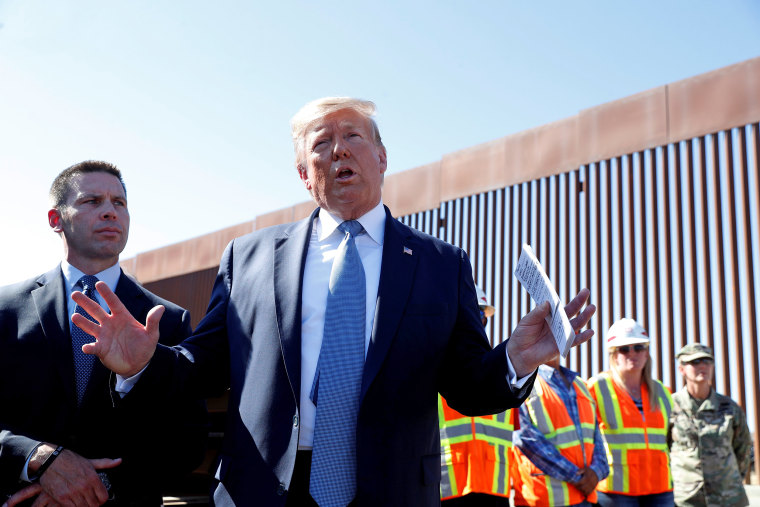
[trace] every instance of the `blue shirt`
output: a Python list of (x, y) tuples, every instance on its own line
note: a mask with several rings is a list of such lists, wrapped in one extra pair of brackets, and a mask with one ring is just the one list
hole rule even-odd
[[(580, 480), (582, 473), (582, 469), (564, 457), (554, 445), (547, 440), (544, 436), (533, 424), (530, 418), (528, 409), (524, 403), (519, 409), (519, 417), (520, 429), (514, 433), (514, 443), (534, 465), (549, 476), (565, 482), (574, 483)], [(572, 384), (578, 373), (561, 366), (558, 370), (542, 364), (538, 370), (538, 375), (547, 382), (563, 402), (578, 434), (578, 439), (582, 441), (582, 431), (579, 416), (575, 390)], [(590, 467), (596, 474), (600, 481), (608, 476), (609, 470), (604, 443), (597, 421), (595, 420), (594, 449)]]

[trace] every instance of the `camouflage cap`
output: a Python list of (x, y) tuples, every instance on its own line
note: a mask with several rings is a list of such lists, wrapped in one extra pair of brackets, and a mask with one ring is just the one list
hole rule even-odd
[(681, 363), (687, 363), (696, 359), (703, 358), (709, 358), (714, 360), (713, 352), (710, 347), (697, 343), (689, 344), (685, 346), (678, 352), (677, 357)]

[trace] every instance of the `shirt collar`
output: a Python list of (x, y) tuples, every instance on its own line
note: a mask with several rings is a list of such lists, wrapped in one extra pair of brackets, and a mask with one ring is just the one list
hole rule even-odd
[(546, 365), (539, 365), (539, 374), (547, 381), (552, 378), (555, 374), (564, 376), (568, 383), (572, 383), (579, 374), (576, 372), (565, 367), (561, 365), (556, 369)]
[[(75, 285), (85, 273), (70, 264), (65, 259), (61, 263), (61, 269), (62, 269), (66, 286), (67, 292), (69, 294), (75, 290)], [(108, 287), (113, 291), (115, 291), (121, 274), (121, 269), (118, 262), (112, 266), (94, 275), (101, 281), (105, 282)]]
[[(377, 206), (357, 219), (364, 229), (367, 235), (377, 243), (383, 246), (386, 216), (382, 200), (382, 198)], [(343, 222), (342, 218), (337, 217), (321, 207), (318, 216), (318, 240), (322, 241), (333, 233), (337, 228), (339, 224)]]

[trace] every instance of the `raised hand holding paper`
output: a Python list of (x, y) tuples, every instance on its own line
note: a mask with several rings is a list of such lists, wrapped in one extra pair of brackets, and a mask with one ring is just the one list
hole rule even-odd
[(521, 253), (514, 274), (517, 279), (527, 291), (537, 306), (548, 300), (552, 308), (551, 313), (546, 319), (551, 329), (561, 356), (566, 357), (575, 340), (575, 333), (557, 293), (529, 244), (523, 244)]

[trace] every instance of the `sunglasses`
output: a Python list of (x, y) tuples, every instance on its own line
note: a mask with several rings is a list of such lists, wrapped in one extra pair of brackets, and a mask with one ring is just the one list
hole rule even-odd
[(639, 353), (648, 349), (648, 346), (640, 344), (635, 344), (637, 345), (629, 346), (625, 346), (617, 347), (617, 351), (623, 354), (628, 354), (632, 348), (634, 352)]
[(698, 358), (687, 362), (683, 364), (686, 364), (695, 366), (701, 364), (712, 365), (714, 362), (714, 360), (710, 358), (704, 357), (702, 358)]

